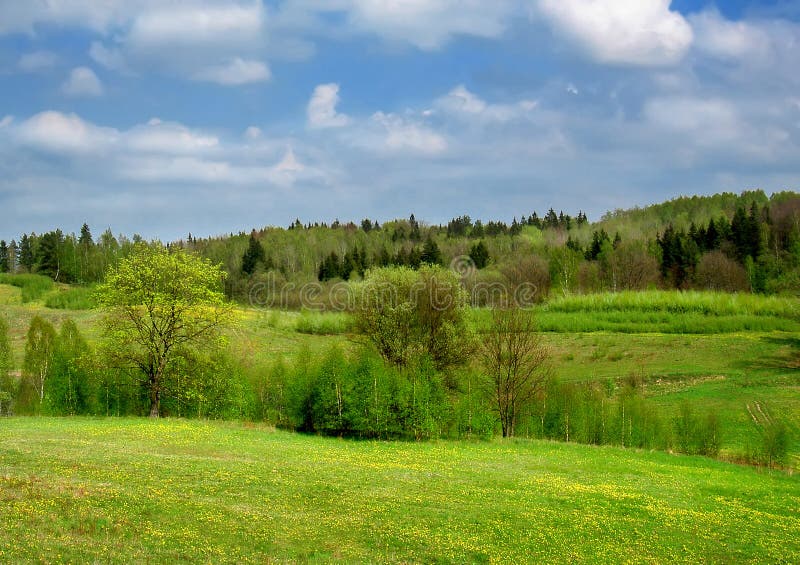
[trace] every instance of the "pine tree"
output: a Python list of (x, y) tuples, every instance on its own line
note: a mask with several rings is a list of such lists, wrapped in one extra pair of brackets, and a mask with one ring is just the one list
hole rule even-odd
[(30, 236), (23, 234), (19, 243), (18, 258), (18, 264), (28, 272), (32, 272), (34, 264), (33, 238), (35, 238), (35, 234), (31, 234)]
[(78, 243), (82, 248), (87, 249), (89, 248), (94, 244), (90, 229), (88, 224), (84, 223), (81, 228), (80, 235)]
[(424, 245), (420, 258), (420, 262), (433, 265), (440, 265), (442, 262), (442, 255), (437, 243), (429, 236)]
[(36, 254), (36, 269), (38, 273), (48, 276), (58, 281), (61, 274), (61, 255), (64, 238), (60, 229), (43, 234), (40, 239)]
[(482, 239), (481, 241), (471, 247), (469, 255), (477, 269), (482, 269), (487, 266), (490, 257), (488, 248)]
[(7, 273), (10, 271), (9, 250), (8, 246), (5, 240), (0, 240), (0, 273)]
[(248, 247), (242, 257), (242, 272), (251, 276), (255, 271), (259, 263), (264, 264), (266, 263), (265, 253), (263, 248), (256, 236), (255, 230), (253, 230), (250, 235)]

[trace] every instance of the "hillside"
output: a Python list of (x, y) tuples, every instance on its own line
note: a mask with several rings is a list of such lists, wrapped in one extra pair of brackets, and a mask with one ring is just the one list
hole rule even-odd
[(800, 560), (800, 522), (793, 504), (800, 496), (798, 478), (698, 458), (521, 440), (501, 443), (396, 443), (343, 441), (275, 432), (266, 428), (204, 422), (101, 419), (15, 419), (3, 421), (0, 436), (0, 488), (5, 512), (0, 513), (0, 559), (90, 562), (262, 562), (271, 560), (405, 562), (629, 561), (633, 555), (640, 562), (795, 562)]

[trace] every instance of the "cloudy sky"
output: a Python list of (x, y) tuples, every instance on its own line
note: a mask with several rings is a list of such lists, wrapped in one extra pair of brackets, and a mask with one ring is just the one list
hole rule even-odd
[(297, 217), (304, 221), (417, 216), (431, 223), (458, 215), (508, 219), (552, 206), (575, 214), (581, 208), (595, 220), (606, 210), (656, 202), (682, 194), (800, 187), (800, 1), (607, 0), (0, 0), (0, 238), (17, 238), (22, 231), (77, 230), (85, 220), (94, 228), (161, 238), (218, 234), (271, 224), (285, 225)]

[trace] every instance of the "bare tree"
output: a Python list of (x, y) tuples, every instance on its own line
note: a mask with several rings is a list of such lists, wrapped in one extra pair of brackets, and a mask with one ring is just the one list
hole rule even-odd
[(483, 335), (480, 353), (482, 363), (487, 375), (487, 386), (490, 390), (501, 424), (503, 437), (513, 437), (516, 423), (522, 411), (544, 387), (550, 374), (549, 360), (550, 352), (537, 330), (533, 314), (529, 311), (517, 308), (493, 311), (493, 328)]

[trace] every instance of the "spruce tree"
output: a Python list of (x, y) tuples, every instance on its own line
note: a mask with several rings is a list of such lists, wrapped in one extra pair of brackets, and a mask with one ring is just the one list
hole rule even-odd
[(477, 269), (482, 269), (487, 266), (490, 257), (488, 248), (482, 239), (481, 241), (471, 247), (469, 255)]
[(0, 273), (8, 273), (10, 270), (9, 249), (7, 244), (5, 240), (0, 240)]
[(264, 250), (256, 236), (255, 230), (253, 230), (250, 235), (248, 247), (242, 257), (242, 271), (246, 274), (251, 275), (256, 269), (259, 263), (265, 264), (266, 263)]
[(440, 265), (442, 262), (442, 255), (437, 243), (429, 236), (426, 241), (423, 247), (423, 250), (420, 257), (420, 262), (432, 265)]

